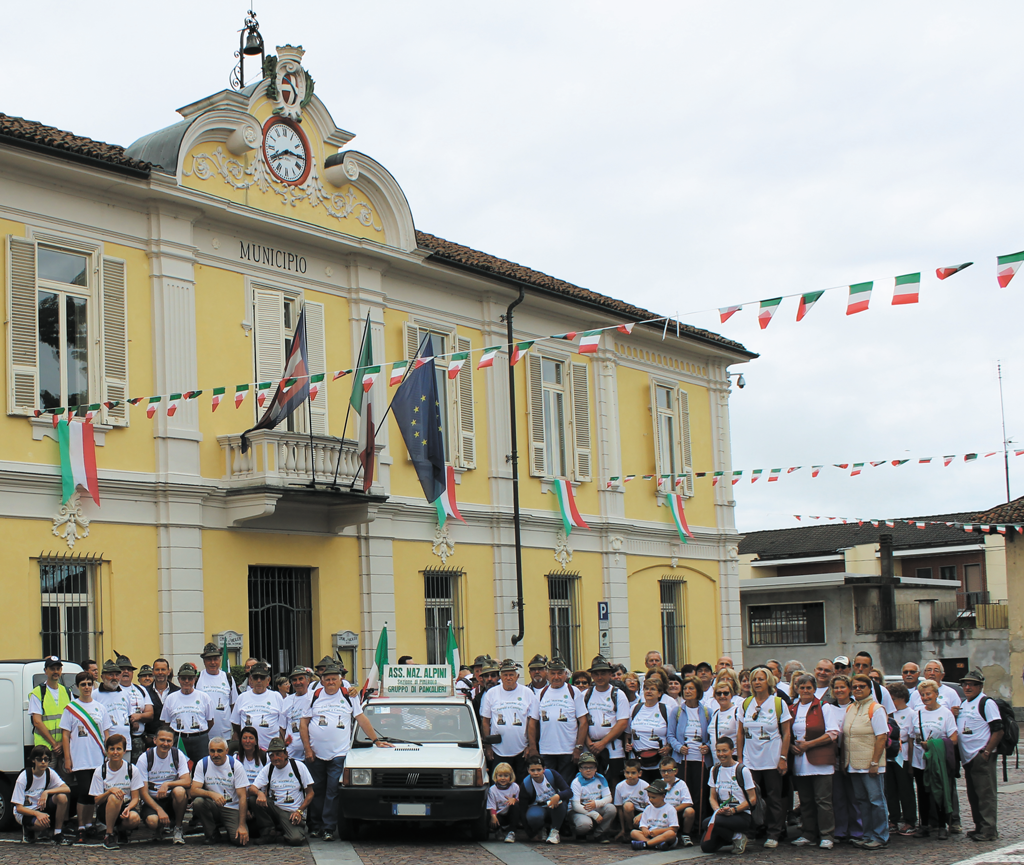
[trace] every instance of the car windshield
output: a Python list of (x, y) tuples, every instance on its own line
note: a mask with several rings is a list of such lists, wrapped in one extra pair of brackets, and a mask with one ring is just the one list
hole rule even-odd
[[(473, 717), (467, 705), (398, 704), (370, 703), (364, 707), (364, 713), (372, 726), (382, 737), (424, 744), (437, 743), (476, 742), (477, 735)], [(361, 728), (357, 728), (356, 743), (364, 743), (368, 741)]]

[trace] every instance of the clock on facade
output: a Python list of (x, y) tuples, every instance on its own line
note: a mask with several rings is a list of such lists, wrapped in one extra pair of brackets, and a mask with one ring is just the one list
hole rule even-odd
[(263, 129), (263, 153), (266, 164), (272, 175), (281, 182), (292, 185), (301, 184), (307, 179), (311, 165), (310, 147), (307, 138), (296, 122), (284, 118), (274, 117), (267, 121)]

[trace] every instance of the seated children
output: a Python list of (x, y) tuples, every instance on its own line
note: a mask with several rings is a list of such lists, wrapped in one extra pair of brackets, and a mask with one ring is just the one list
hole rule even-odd
[(502, 762), (495, 766), (493, 772), (494, 782), (488, 792), (486, 807), (490, 815), (490, 825), (493, 830), (506, 833), (504, 839), (505, 843), (515, 843), (515, 829), (519, 824), (519, 805), (520, 787), (515, 782), (515, 773), (509, 764)]
[(624, 779), (616, 786), (613, 803), (617, 807), (619, 816), (619, 832), (614, 840), (628, 841), (632, 830), (638, 827), (640, 815), (649, 803), (646, 794), (648, 783), (641, 778), (641, 765), (639, 760), (631, 759), (624, 763)]
[(647, 787), (646, 793), (650, 803), (644, 810), (640, 818), (640, 827), (631, 831), (632, 849), (639, 850), (650, 848), (661, 850), (673, 849), (677, 842), (678, 819), (676, 809), (666, 803), (666, 785), (662, 780), (656, 780)]
[(678, 840), (683, 847), (693, 846), (690, 836), (695, 819), (695, 812), (689, 788), (684, 781), (678, 779), (678, 765), (672, 757), (666, 757), (661, 760), (659, 766), (661, 777), (666, 786), (665, 802), (675, 808), (679, 825), (683, 828)]
[(577, 840), (583, 842), (591, 835), (602, 843), (610, 843), (616, 809), (612, 803), (613, 795), (606, 779), (597, 772), (597, 760), (591, 753), (583, 753), (578, 762), (578, 773), (571, 785), (574, 832)]
[(45, 830), (49, 829), (54, 846), (63, 843), (62, 830), (68, 806), (69, 788), (57, 773), (50, 768), (51, 750), (42, 744), (33, 748), (30, 753), (31, 770), (23, 771), (16, 780), (12, 800), (15, 804), (15, 819), (23, 828), (24, 840), (33, 844)]
[(106, 762), (95, 770), (89, 792), (94, 801), (98, 814), (103, 814), (106, 831), (102, 847), (109, 850), (119, 849), (119, 842), (127, 842), (131, 832), (141, 824), (140, 816), (137, 810), (140, 799), (140, 791), (144, 784), (143, 777), (128, 761), (124, 760), (127, 744), (125, 736), (121, 734), (111, 734), (106, 741)]

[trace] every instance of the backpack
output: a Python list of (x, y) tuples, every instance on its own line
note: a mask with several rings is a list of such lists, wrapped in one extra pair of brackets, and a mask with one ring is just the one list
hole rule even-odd
[[(38, 693), (41, 704), (48, 686), (47, 686), (46, 682), (43, 682), (35, 689)], [(74, 696), (68, 687), (62, 683), (59, 683), (58, 690), (63, 689), (70, 701), (74, 699)]]
[[(152, 771), (155, 760), (155, 748), (150, 748), (146, 751), (147, 765), (147, 774)], [(172, 764), (175, 771), (179, 772), (179, 749), (176, 747), (172, 747), (170, 751), (172, 758)]]
[[(642, 701), (638, 700), (632, 710), (630, 720), (633, 721), (641, 709), (645, 705)], [(659, 701), (658, 706), (667, 727), (668, 723), (668, 714), (666, 706), (663, 702)]]
[[(133, 766), (129, 760), (125, 760), (125, 764), (127, 768), (127, 778), (130, 786), (133, 776)], [(107, 767), (108, 765), (105, 759), (101, 767), (101, 779), (105, 781), (107, 776)]]
[[(25, 770), (26, 777), (25, 794), (25, 798), (21, 805), (27, 808), (29, 803), (29, 789), (32, 785), (33, 773), (28, 770)], [(44, 786), (44, 791), (49, 790), (52, 784), (52, 771), (48, 766), (47, 768), (46, 782)]]
[[(204, 779), (208, 772), (209, 760), (210, 760), (209, 756), (206, 756), (201, 759), (204, 775)], [(230, 771), (233, 774), (235, 766), (235, 761), (234, 756), (228, 755)]]
[[(292, 770), (297, 782), (300, 786), (300, 788), (304, 788), (301, 776), (298, 770), (295, 759), (289, 758)], [(267, 789), (270, 790), (272, 777), (275, 768), (273, 762), (268, 760), (269, 769), (268, 767)]]
[[(901, 749), (901, 731), (895, 720), (887, 715), (887, 729), (885, 746), (884, 751), (887, 760), (895, 759)], [(873, 703), (868, 712), (869, 720), (873, 719), (874, 712), (877, 707), (884, 712), (884, 707), (879, 700)]]
[(1013, 708), (1004, 700), (1000, 698), (992, 698), (983, 694), (979, 707), (979, 711), (984, 719), (985, 700), (990, 700), (995, 704), (999, 711), (1003, 726), (1003, 736), (996, 749), (996, 753), (1005, 757), (1015, 752), (1019, 739), (1019, 726)]
[[(549, 688), (546, 684), (540, 691), (538, 695), (538, 705)], [(570, 684), (566, 682), (566, 688), (567, 686), (571, 697), (575, 698), (576, 693), (576, 689)]]
[[(781, 721), (783, 700), (781, 696), (776, 694), (774, 698), (777, 723), (781, 733)], [(749, 697), (745, 698), (742, 704), (742, 713), (740, 719), (741, 722), (745, 715), (749, 705), (754, 699), (753, 695)]]
[[(752, 821), (752, 828), (758, 827), (764, 824), (766, 813), (766, 808), (760, 787), (751, 771), (750, 776), (754, 783), (756, 802), (750, 810)], [(742, 780), (744, 767), (743, 763), (735, 762), (736, 776), (739, 780), (738, 785), (743, 792), (744, 797), (749, 806), (750, 802)], [(718, 775), (721, 765), (717, 764), (712, 769), (712, 779), (716, 787)]]

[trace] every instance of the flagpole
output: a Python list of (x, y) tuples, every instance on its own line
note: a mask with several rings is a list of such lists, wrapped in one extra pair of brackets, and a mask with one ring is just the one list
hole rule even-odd
[[(364, 330), (357, 359), (357, 364), (362, 355), (363, 347), (368, 336), (370, 321), (370, 315), (368, 312), (366, 321), (364, 325)], [(343, 449), (344, 443), (344, 438), (347, 431), (347, 427), (352, 406), (351, 407), (351, 397), (348, 402), (342, 434), (340, 441)], [(336, 488), (341, 461), (341, 453), (339, 452), (335, 473), (332, 486)], [(354, 376), (358, 375), (358, 367), (353, 374)]]
[(510, 640), (513, 647), (519, 644), (525, 636), (525, 625), (523, 605), (523, 585), (518, 464), (515, 386), (514, 369), (511, 362), (513, 347), (513, 309), (525, 300), (525, 289), (520, 285), (518, 297), (507, 308), (505, 316), (510, 361), (508, 370), (509, 380), (510, 430), (513, 507), (513, 521), (515, 549), (517, 593), (518, 631)]

